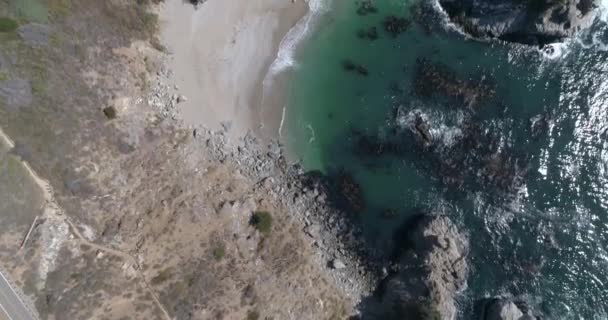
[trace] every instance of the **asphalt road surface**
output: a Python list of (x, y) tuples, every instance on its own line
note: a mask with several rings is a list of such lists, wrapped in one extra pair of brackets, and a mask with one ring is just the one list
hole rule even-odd
[(19, 296), (13, 289), (11, 285), (5, 276), (0, 272), (0, 320), (36, 320), (30, 313), (28, 309)]

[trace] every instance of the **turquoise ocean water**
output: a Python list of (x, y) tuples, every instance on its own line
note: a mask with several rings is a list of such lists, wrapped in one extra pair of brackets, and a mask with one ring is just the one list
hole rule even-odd
[[(353, 216), (363, 229), (370, 247), (387, 254), (400, 244), (393, 241), (393, 231), (409, 216), (421, 211), (446, 214), (469, 236), (471, 245), (468, 287), (459, 297), (460, 319), (473, 319), (475, 300), (497, 295), (511, 295), (525, 302), (547, 319), (608, 319), (608, 51), (602, 43), (608, 41), (605, 24), (599, 19), (590, 32), (566, 44), (550, 48), (553, 53), (508, 44), (479, 42), (468, 39), (446, 25), (439, 14), (420, 16), (415, 2), (400, 0), (376, 0), (377, 12), (364, 15), (356, 13), (361, 3), (348, 1), (327, 2), (328, 11), (318, 18), (312, 31), (299, 47), (289, 92), (282, 141), (308, 170), (319, 170), (331, 176), (349, 173), (361, 187), (365, 208)], [(423, 95), (416, 91), (422, 67), (432, 65), (450, 79), (475, 86), (483, 82), (489, 95), (474, 105), (445, 94), (438, 86)], [(410, 20), (409, 28), (397, 37), (385, 32), (383, 23), (390, 14)], [(429, 125), (432, 147), (422, 147), (414, 131), (417, 117)], [(365, 67), (367, 75), (344, 69), (346, 61)], [(373, 40), (368, 36), (374, 26), (378, 37)]]

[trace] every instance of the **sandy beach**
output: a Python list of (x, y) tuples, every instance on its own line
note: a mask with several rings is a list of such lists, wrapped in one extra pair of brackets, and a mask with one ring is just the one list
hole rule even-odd
[[(254, 1), (232, 0), (208, 0), (196, 8), (186, 0), (166, 0), (160, 11), (161, 39), (171, 55), (167, 66), (172, 72), (170, 85), (176, 85), (176, 92), (185, 96), (187, 100), (179, 104), (180, 116), (187, 125), (203, 125), (211, 129), (217, 129), (223, 124), (229, 125), (231, 136), (241, 136), (252, 130), (259, 132), (264, 119), (260, 110), (262, 97), (262, 83), (272, 61), (276, 58), (280, 42), (287, 33), (308, 11), (307, 3), (302, 0), (258, 0)], [(272, 122), (280, 121), (281, 106), (264, 106), (264, 110), (277, 110), (278, 115), (270, 114)]]

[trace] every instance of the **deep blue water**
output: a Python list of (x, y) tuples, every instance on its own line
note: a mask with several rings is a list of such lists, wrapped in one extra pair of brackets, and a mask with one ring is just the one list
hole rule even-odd
[[(602, 43), (608, 43), (608, 30), (601, 20), (587, 33), (568, 43), (554, 48), (557, 52), (550, 57), (536, 49), (496, 42), (484, 43), (468, 39), (448, 27), (438, 15), (416, 18), (416, 3), (400, 0), (376, 0), (378, 12), (362, 16), (357, 14), (358, 2), (334, 1), (298, 52), (298, 63), (290, 88), (284, 141), (308, 170), (320, 170), (331, 176), (349, 175), (361, 187), (364, 208), (355, 215), (371, 247), (387, 253), (400, 243), (393, 243), (393, 231), (407, 217), (421, 211), (446, 214), (468, 235), (471, 244), (468, 286), (459, 299), (460, 319), (472, 319), (475, 300), (496, 295), (509, 295), (527, 303), (535, 312), (549, 319), (608, 319), (608, 313), (608, 98), (608, 53)], [(473, 103), (424, 77), (429, 70), (438, 72), (449, 82), (481, 92)], [(384, 30), (383, 22), (389, 14), (409, 19), (413, 22), (406, 31), (394, 37)], [(416, 123), (421, 120), (428, 126), (431, 143), (425, 147), (417, 134)], [(365, 68), (368, 75), (345, 69), (346, 61)], [(367, 36), (374, 26), (378, 37), (374, 41)]]

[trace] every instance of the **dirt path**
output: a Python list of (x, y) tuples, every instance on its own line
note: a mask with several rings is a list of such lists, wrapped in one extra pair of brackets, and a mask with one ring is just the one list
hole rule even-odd
[[(56, 213), (58, 217), (68, 224), (78, 239), (77, 239), (81, 244), (85, 244), (93, 248), (108, 254), (119, 257), (123, 259), (135, 267), (138, 276), (142, 282), (142, 287), (150, 294), (160, 310), (163, 312), (167, 320), (172, 320), (170, 315), (161, 303), (157, 296), (151, 288), (148, 282), (145, 278), (137, 261), (133, 256), (118, 250), (96, 244), (87, 240), (80, 232), (79, 230), (73, 222), (65, 213), (55, 200), (53, 188), (48, 181), (40, 177), (31, 167), (27, 162), (21, 160), (20, 162), (27, 171), (36, 184), (43, 190), (44, 197), (47, 206), (51, 208)], [(0, 128), (0, 137), (7, 145), (9, 149), (14, 148), (15, 144), (9, 136)]]

